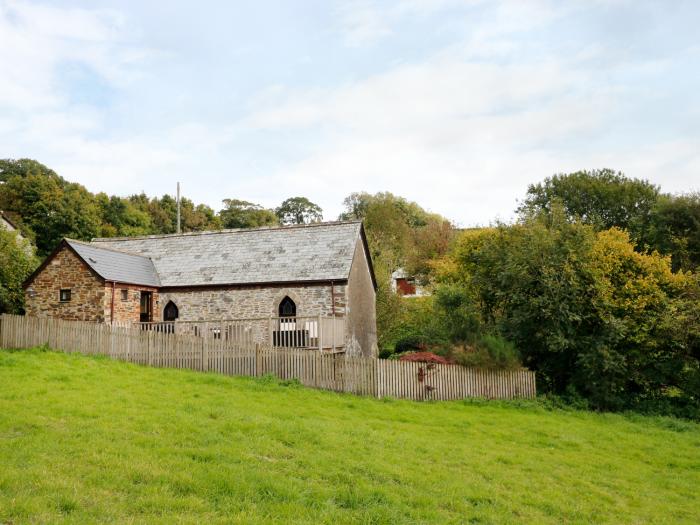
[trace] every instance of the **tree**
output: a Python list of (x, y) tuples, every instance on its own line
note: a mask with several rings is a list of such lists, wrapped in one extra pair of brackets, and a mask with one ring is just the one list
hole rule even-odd
[(147, 212), (141, 209), (129, 199), (115, 196), (108, 197), (105, 193), (101, 193), (96, 196), (96, 200), (100, 209), (102, 222), (101, 229), (101, 235), (105, 237), (109, 237), (117, 235), (122, 236), (132, 236), (147, 235), (152, 233), (152, 223), (151, 218)]
[(194, 205), (193, 201), (186, 198), (181, 198), (181, 230), (185, 232), (215, 230), (221, 229), (221, 221), (212, 208), (203, 204)]
[(617, 227), (630, 231), (634, 240), (638, 242), (644, 239), (652, 211), (659, 197), (659, 188), (644, 180), (628, 178), (621, 173), (606, 169), (555, 175), (546, 179), (543, 183), (533, 184), (528, 187), (526, 199), (518, 209), (521, 215), (536, 214), (541, 212), (550, 213), (557, 204), (562, 206), (568, 220), (577, 220), (601, 230)]
[(645, 241), (649, 247), (672, 257), (672, 266), (674, 271), (685, 270), (696, 271), (700, 266), (700, 193), (691, 193), (682, 195), (661, 195), (651, 214), (650, 225)]
[(0, 159), (0, 182), (6, 182), (13, 177), (25, 177), (29, 175), (38, 175), (55, 179), (63, 183), (67, 182), (60, 177), (51, 169), (37, 161), (32, 159), (22, 158), (24, 159)]
[(411, 308), (391, 289), (391, 274), (401, 267), (426, 284), (430, 281), (434, 263), (446, 254), (454, 236), (454, 229), (451, 223), (438, 214), (429, 213), (416, 203), (388, 192), (372, 194), (361, 192), (351, 194), (343, 200), (345, 210), (339, 216), (339, 220), (363, 220), (378, 284), (377, 297), (377, 326), (379, 346), (383, 353), (393, 351), (397, 342), (419, 336), (424, 339), (441, 339), (440, 332), (433, 316), (424, 313), (431, 308)]
[(262, 206), (247, 201), (236, 199), (225, 199), (223, 202), (224, 208), (218, 213), (224, 228), (251, 228), (275, 225), (278, 223), (278, 218), (274, 211), (262, 207)]
[(322, 211), (321, 207), (304, 197), (293, 197), (285, 200), (279, 207), (275, 209), (275, 213), (281, 224), (305, 224), (313, 222), (319, 222), (323, 220)]
[(341, 220), (363, 220), (373, 258), (384, 262), (390, 267), (392, 272), (398, 268), (403, 267), (411, 274), (427, 282), (431, 271), (431, 263), (446, 254), (454, 236), (454, 226), (446, 219), (440, 215), (428, 212), (416, 203), (388, 192), (372, 194), (362, 192), (350, 194), (344, 201), (345, 211), (339, 216)]
[[(531, 218), (512, 226), (505, 225), (464, 242), (458, 242), (452, 281), (475, 293), (483, 321), (521, 350), (525, 364), (538, 372), (539, 384), (543, 390), (563, 393), (571, 389), (586, 397), (596, 408), (619, 409), (656, 399), (674, 402), (682, 400), (697, 403), (697, 392), (692, 390), (700, 361), (697, 338), (700, 327), (697, 314), (690, 314), (698, 283), (688, 274), (673, 274), (669, 259), (657, 254), (645, 254), (635, 251), (628, 233), (615, 228), (598, 232), (590, 225), (569, 221), (564, 211), (554, 208), (551, 214)], [(671, 387), (676, 390), (676, 399), (665, 395)]]
[(353, 192), (342, 201), (346, 210), (339, 215), (339, 220), (343, 221), (354, 220), (361, 220), (365, 218), (370, 205), (374, 198), (371, 194), (364, 192)]
[(426, 219), (426, 225), (413, 229), (413, 248), (408, 253), (406, 259), (406, 268), (409, 273), (422, 279), (424, 283), (429, 281), (429, 276), (433, 271), (435, 262), (441, 258), (447, 253), (455, 238), (455, 228), (451, 222), (436, 214), (429, 214)]
[[(145, 194), (133, 195), (128, 199), (136, 209), (148, 214), (150, 218), (150, 233), (157, 234), (171, 234), (176, 232), (177, 222), (177, 202), (175, 198), (167, 194), (159, 198), (153, 198), (149, 200)], [(182, 197), (180, 202), (181, 214), (181, 232), (188, 232), (221, 229), (221, 220), (211, 207), (202, 204), (196, 205), (190, 199)]]
[(38, 262), (33, 254), (33, 250), (27, 241), (20, 238), (17, 233), (0, 228), (0, 313), (22, 313), (24, 302), (24, 292), (22, 286), (23, 282), (37, 266)]
[[(21, 217), (20, 229), (28, 228), (33, 232), (39, 254), (46, 255), (65, 237), (87, 240), (100, 234), (101, 225), (100, 212), (93, 195), (81, 185), (67, 182), (52, 172), (48, 173), (38, 169), (39, 163), (24, 162), (20, 164), (13, 164), (14, 171), (0, 187), (0, 208), (13, 212)], [(21, 172), (22, 166), (26, 167), (31, 171)]]

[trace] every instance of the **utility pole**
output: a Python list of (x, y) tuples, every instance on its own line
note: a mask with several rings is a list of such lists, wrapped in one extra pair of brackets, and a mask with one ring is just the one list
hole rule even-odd
[(180, 207), (181, 209), (180, 202), (180, 184), (181, 183), (177, 182), (177, 197), (176, 202), (177, 216), (176, 233), (179, 234), (181, 233), (181, 214)]

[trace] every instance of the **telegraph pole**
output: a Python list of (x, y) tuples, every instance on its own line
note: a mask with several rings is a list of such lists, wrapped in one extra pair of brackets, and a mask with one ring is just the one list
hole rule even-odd
[(181, 233), (181, 214), (180, 207), (181, 209), (180, 200), (180, 184), (181, 183), (177, 182), (177, 197), (176, 202), (177, 216), (176, 233), (179, 234)]

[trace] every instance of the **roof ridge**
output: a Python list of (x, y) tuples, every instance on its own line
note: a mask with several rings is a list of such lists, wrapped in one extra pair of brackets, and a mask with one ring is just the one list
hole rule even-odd
[(119, 250), (114, 248), (101, 246), (93, 243), (69, 238), (64, 238), (65, 242), (79, 244), (90, 247), (95, 249), (100, 250), (108, 251), (131, 256), (138, 257), (152, 261), (151, 257), (145, 255), (128, 252), (123, 250)]
[(252, 228), (241, 228), (214, 230), (209, 230), (197, 232), (191, 232), (168, 234), (159, 234), (142, 236), (124, 237), (103, 237), (93, 238), (90, 244), (93, 243), (136, 240), (167, 238), (198, 236), (263, 231), (278, 231), (328, 226), (336, 226), (356, 224), (361, 224), (362, 220), (351, 220), (347, 221), (332, 221), (303, 224), (264, 226)]

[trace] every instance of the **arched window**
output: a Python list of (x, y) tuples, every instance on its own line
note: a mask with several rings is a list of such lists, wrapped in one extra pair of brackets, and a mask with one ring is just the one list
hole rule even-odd
[(279, 303), (279, 317), (296, 317), (296, 306), (293, 300), (287, 296)]
[(170, 321), (175, 321), (179, 316), (179, 311), (177, 305), (173, 301), (169, 301), (166, 305), (164, 309), (163, 319), (167, 322)]

